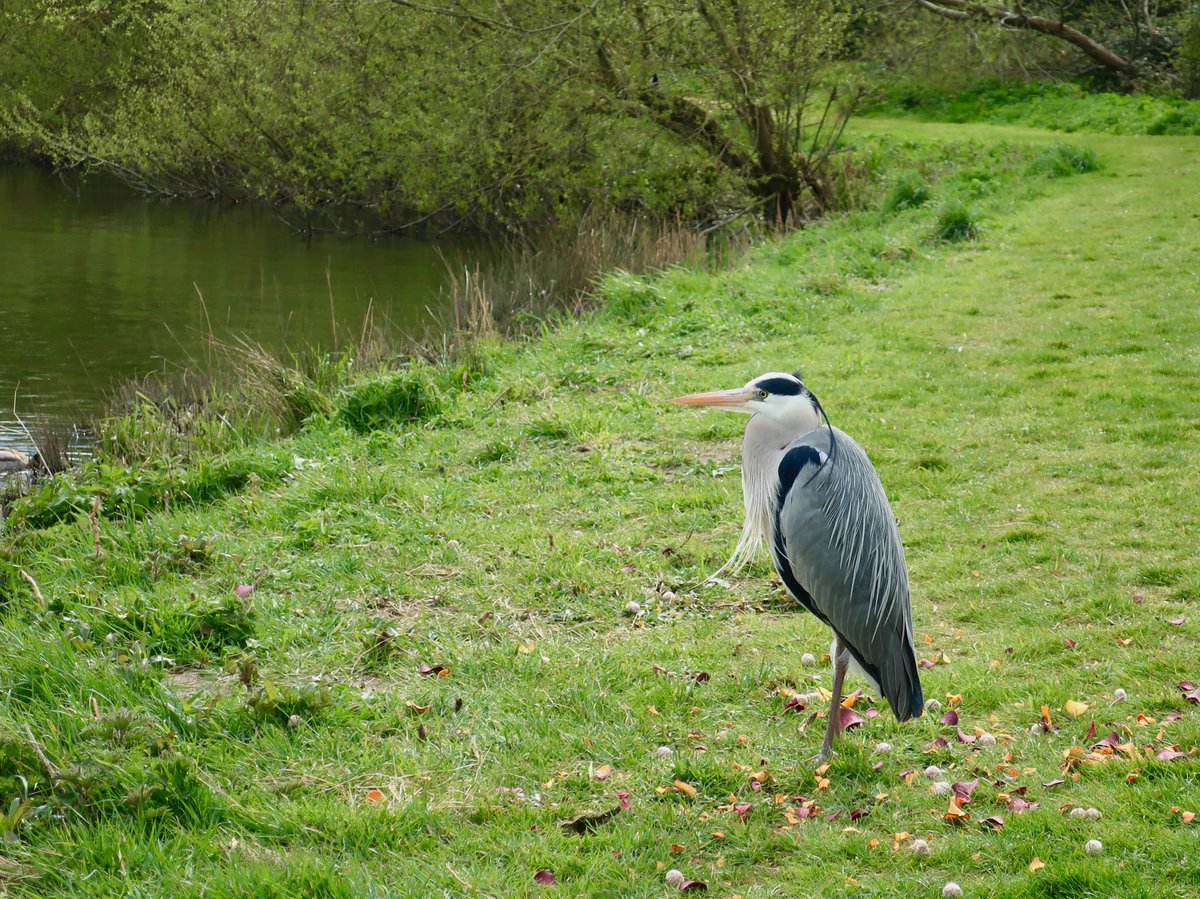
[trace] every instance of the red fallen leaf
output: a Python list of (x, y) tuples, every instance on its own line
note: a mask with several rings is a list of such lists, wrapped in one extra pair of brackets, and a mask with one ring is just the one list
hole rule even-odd
[(1144, 595), (1140, 593), (1135, 593), (1137, 594), (1133, 594), (1132, 601), (1139, 604), (1144, 601)]
[(434, 676), (439, 675), (444, 671), (448, 671), (447, 667), (440, 664), (432, 666), (424, 663), (420, 663), (417, 669), (419, 674), (426, 676)]
[(916, 774), (915, 769), (910, 768), (902, 771), (898, 775), (900, 779), (908, 781)]
[(798, 713), (803, 711), (806, 709), (806, 705), (800, 701), (799, 697), (793, 696), (784, 704), (783, 709), (784, 711), (793, 710)]
[(884, 761), (880, 761), (873, 764), (872, 767), (873, 770), (877, 771), (881, 770), (884, 765)]
[(948, 748), (949, 744), (943, 737), (936, 737), (926, 748), (925, 752), (936, 752)]
[(827, 822), (831, 822), (839, 818), (841, 814), (841, 810), (838, 810), (824, 816), (824, 820)]
[(710, 675), (708, 672), (700, 671), (692, 675), (692, 680), (698, 683), (701, 683), (710, 680)]
[(1163, 749), (1156, 754), (1156, 758), (1161, 761), (1172, 761), (1187, 758), (1187, 753), (1169, 749)]
[(1001, 816), (992, 816), (982, 820), (980, 825), (987, 829), (997, 831), (1001, 830), (1005, 824)]
[(1181, 616), (1168, 620), (1168, 623), (1174, 626), (1180, 626), (1184, 624), (1187, 620), (1186, 616)]
[(969, 802), (971, 795), (978, 785), (980, 780), (976, 779), (969, 782), (957, 782), (952, 784), (951, 788), (960, 804), (965, 804)]
[(941, 719), (941, 724), (948, 726), (957, 726), (959, 722), (959, 718), (957, 713), (955, 710), (951, 709), (944, 714)]
[(976, 734), (965, 734), (960, 727), (957, 731), (957, 738), (959, 742), (971, 744), (970, 743), (975, 743), (978, 738)]
[(619, 800), (620, 805), (623, 810), (630, 810), (631, 806), (630, 799), (631, 795), (628, 791), (617, 790), (616, 794)]
[(1036, 809), (1039, 803), (1033, 802), (1029, 802), (1019, 797), (1011, 797), (1008, 803), (1009, 810), (1016, 814), (1021, 814), (1027, 811)]
[(863, 711), (863, 717), (867, 719), (873, 719), (879, 715), (879, 710), (875, 707), (871, 706), (873, 707), (869, 707)]
[(800, 819), (806, 819), (813, 816), (815, 813), (816, 809), (812, 807), (799, 807), (791, 809), (791, 814)]
[(244, 598), (249, 597), (256, 590), (256, 585), (252, 584), (243, 584), (239, 583), (234, 588), (234, 593), (238, 596)]
[(1078, 643), (1074, 640), (1066, 637), (1063, 641), (1063, 645), (1067, 648), (1074, 648)]
[(1062, 785), (1065, 781), (1061, 779), (1056, 779), (1051, 781), (1043, 783), (1042, 786), (1047, 789)]
[(923, 669), (929, 669), (934, 667), (934, 662), (930, 660), (923, 658), (918, 661), (918, 666)]
[(840, 722), (842, 730), (847, 730), (851, 728), (863, 724), (863, 719), (852, 709), (843, 706), (839, 708)]
[(621, 566), (620, 571), (623, 573), (629, 573), (637, 570), (635, 564), (629, 563)]
[(733, 809), (740, 819), (744, 820), (752, 807), (752, 803), (741, 803), (733, 805)]
[(1178, 720), (1182, 717), (1182, 713), (1177, 710), (1174, 710), (1170, 712), (1162, 719), (1164, 723), (1171, 722)]
[(870, 811), (866, 809), (857, 808), (850, 811), (849, 816), (851, 821), (856, 821), (862, 818), (870, 815)]
[(543, 869), (536, 872), (533, 878), (536, 883), (543, 886), (556, 886), (556, 877), (551, 871)]
[(1022, 785), (1009, 790), (1010, 793), (1018, 796), (1022, 796), (1026, 793), (1028, 789), (1028, 785)]
[(1200, 703), (1200, 688), (1194, 688), (1184, 693), (1184, 698), (1188, 701), (1194, 703)]
[(706, 891), (708, 887), (706, 882), (693, 880), (686, 880), (678, 886), (681, 892), (692, 891)]
[(1121, 744), (1121, 739), (1119, 733), (1114, 730), (1106, 737), (1092, 745), (1091, 749), (1094, 751), (1101, 749), (1107, 749), (1114, 750), (1118, 749)]
[(1086, 739), (1091, 739), (1095, 736), (1096, 730), (1096, 724), (1094, 720), (1090, 724), (1090, 725), (1086, 735)]

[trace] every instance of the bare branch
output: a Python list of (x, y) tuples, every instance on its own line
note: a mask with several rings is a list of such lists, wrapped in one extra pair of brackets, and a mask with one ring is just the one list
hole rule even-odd
[(1017, 11), (970, 0), (918, 0), (920, 6), (939, 15), (955, 19), (975, 18), (995, 22), (1003, 27), (1018, 30), (1030, 30), (1054, 36), (1070, 43), (1106, 67), (1128, 74), (1137, 74), (1137, 66), (1076, 29), (1062, 22), (1024, 12), (1018, 3)]

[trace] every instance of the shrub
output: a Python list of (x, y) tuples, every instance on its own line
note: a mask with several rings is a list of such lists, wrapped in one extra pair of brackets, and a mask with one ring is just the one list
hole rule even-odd
[(908, 174), (898, 180), (889, 192), (884, 201), (882, 210), (885, 215), (890, 215), (902, 210), (922, 207), (932, 199), (932, 192), (916, 174)]
[(975, 239), (979, 233), (979, 226), (975, 212), (968, 206), (960, 201), (951, 201), (942, 207), (939, 213), (935, 229), (935, 236), (937, 240), (948, 242), (956, 242)]
[(352, 384), (341, 392), (336, 403), (336, 417), (343, 424), (362, 435), (389, 426), (399, 421), (427, 419), (440, 411), (441, 406), (439, 393), (432, 371), (424, 366), (413, 366), (405, 369), (366, 377)]

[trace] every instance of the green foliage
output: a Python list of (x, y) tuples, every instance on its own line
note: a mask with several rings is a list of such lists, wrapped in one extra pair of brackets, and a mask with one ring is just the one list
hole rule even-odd
[(913, 115), (926, 120), (956, 122), (988, 122), (1026, 125), (1072, 132), (1104, 132), (1116, 134), (1163, 134), (1186, 135), (1200, 134), (1200, 103), (1172, 96), (1131, 95), (1108, 93), (1090, 93), (1079, 85), (1044, 82), (1006, 82), (983, 80), (964, 90), (945, 92), (932, 89), (916, 81), (897, 82), (884, 89), (870, 110), (871, 115)]
[(934, 229), (934, 235), (937, 240), (948, 242), (956, 242), (974, 240), (979, 235), (979, 225), (976, 212), (967, 204), (959, 200), (950, 200), (940, 207)]
[(892, 214), (900, 210), (918, 208), (929, 202), (932, 197), (932, 193), (926, 184), (916, 174), (908, 174), (898, 179), (885, 198), (882, 209), (885, 215)]
[(428, 419), (440, 410), (440, 392), (435, 373), (425, 365), (412, 365), (400, 370), (369, 375), (358, 379), (341, 391), (335, 401), (336, 419), (361, 435), (401, 422)]
[(1031, 164), (1029, 169), (1030, 173), (1050, 177), (1061, 177), (1092, 172), (1101, 168), (1096, 154), (1091, 148), (1057, 143), (1040, 154)]

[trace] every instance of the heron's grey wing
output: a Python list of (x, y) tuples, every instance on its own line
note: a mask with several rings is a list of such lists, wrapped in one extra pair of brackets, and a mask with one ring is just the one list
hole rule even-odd
[(867, 455), (853, 439), (838, 429), (820, 427), (797, 439), (787, 449), (779, 467), (779, 499), (773, 531), (772, 552), (777, 569), (792, 594), (840, 635), (854, 659), (879, 685), (899, 720), (919, 715), (924, 703), (916, 666), (908, 580), (902, 543), (887, 497)]

